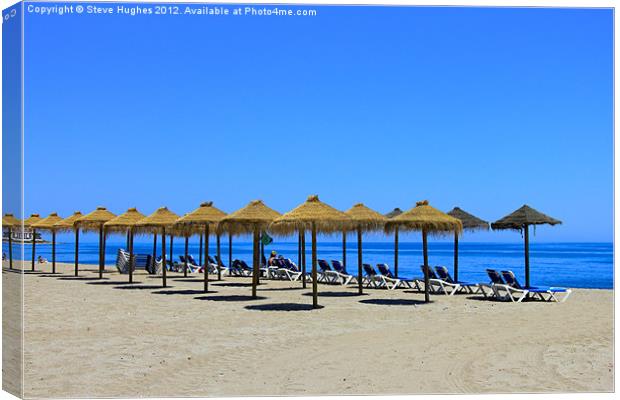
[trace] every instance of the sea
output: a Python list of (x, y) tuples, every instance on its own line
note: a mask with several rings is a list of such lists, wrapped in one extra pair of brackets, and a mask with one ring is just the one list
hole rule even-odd
[[(614, 270), (613, 261), (613, 243), (530, 243), (530, 277), (531, 285), (559, 286), (577, 288), (612, 289), (613, 285)], [(477, 282), (489, 282), (485, 269), (512, 270), (520, 281), (524, 284), (524, 243), (483, 243), (461, 242), (459, 246), (459, 280)], [(400, 242), (399, 247), (399, 275), (405, 277), (422, 277), (420, 266), (423, 262), (422, 244), (417, 242)], [(386, 263), (394, 270), (394, 244), (389, 242), (363, 242), (363, 262), (371, 264)], [(429, 265), (445, 265), (452, 273), (454, 261), (454, 244), (449, 242), (430, 242), (428, 246)], [(265, 247), (265, 256), (274, 251), (298, 263), (298, 242), (274, 242)], [(321, 242), (317, 244), (318, 259), (343, 260), (342, 242)], [(79, 253), (80, 263), (98, 264), (98, 243), (90, 243), (80, 243)], [(252, 242), (234, 241), (233, 246), (233, 259), (240, 258), (251, 264), (252, 256)], [(113, 241), (109, 239), (106, 245), (106, 268), (114, 268), (117, 250), (126, 247), (125, 241)], [(74, 262), (74, 243), (56, 243), (57, 262)], [(348, 242), (346, 257), (348, 273), (356, 274), (357, 269), (357, 246), (355, 242)], [(134, 252), (141, 254), (151, 254), (153, 250), (153, 241), (134, 242)], [(51, 260), (51, 243), (36, 245), (36, 254)], [(173, 255), (175, 262), (184, 252), (184, 240), (176, 239), (173, 243)], [(228, 239), (223, 237), (221, 245), (222, 260), (228, 265)], [(196, 239), (189, 243), (189, 251), (198, 261), (199, 247)], [(309, 271), (311, 264), (311, 246), (309, 241), (306, 245), (306, 264)], [(21, 259), (20, 245), (14, 244), (14, 259)], [(27, 243), (24, 247), (26, 260), (30, 260), (31, 246)], [(210, 255), (216, 254), (215, 240), (210, 240)], [(2, 251), (8, 254), (8, 244), (4, 242)], [(161, 243), (158, 242), (157, 254), (161, 255)], [(167, 240), (167, 258), (171, 256)]]

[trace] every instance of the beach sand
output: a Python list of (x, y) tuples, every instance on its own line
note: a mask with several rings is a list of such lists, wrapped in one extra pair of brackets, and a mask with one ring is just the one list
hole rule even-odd
[[(432, 304), (422, 304), (423, 295), (409, 290), (368, 290), (366, 295), (357, 297), (355, 288), (319, 284), (321, 310), (310, 310), (310, 288), (302, 289), (300, 283), (267, 281), (259, 286), (259, 300), (251, 300), (250, 278), (225, 277), (222, 282), (211, 282), (209, 294), (202, 293), (201, 275), (185, 279), (170, 273), (167, 289), (161, 289), (161, 279), (137, 274), (138, 285), (126, 285), (127, 277), (111, 271), (100, 282), (93, 266), (83, 266), (79, 279), (72, 278), (72, 265), (58, 265), (61, 274), (38, 273), (25, 275), (24, 358), (24, 397), (96, 397), (377, 394), (613, 391), (613, 292), (609, 290), (575, 290), (566, 303), (556, 304), (530, 302), (518, 304), (483, 300), (476, 295), (432, 296)], [(4, 285), (19, 285), (21, 275), (7, 271), (6, 265), (3, 271)], [(12, 379), (16, 369), (5, 366), (5, 379)], [(49, 273), (51, 265), (42, 268)]]

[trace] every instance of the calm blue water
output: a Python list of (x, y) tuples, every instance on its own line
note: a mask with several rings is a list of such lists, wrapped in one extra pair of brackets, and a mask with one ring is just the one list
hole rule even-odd
[[(533, 243), (530, 247), (530, 276), (532, 285), (550, 285), (580, 288), (613, 288), (613, 243)], [(524, 281), (523, 243), (459, 243), (459, 279), (480, 282), (488, 281), (485, 268), (509, 269), (515, 272), (519, 280)], [(420, 267), (423, 258), (421, 243), (399, 243), (399, 275), (408, 277), (421, 276)], [(363, 243), (364, 261), (373, 265), (382, 262), (394, 267), (393, 243)], [(429, 264), (434, 265), (446, 265), (452, 272), (453, 262), (453, 243), (430, 241), (429, 246)], [(341, 243), (318, 242), (318, 258), (342, 260)], [(265, 248), (266, 257), (272, 249), (297, 262), (297, 243), (275, 242)], [(94, 264), (98, 262), (98, 243), (82, 243), (80, 247), (80, 262)], [(233, 258), (244, 259), (249, 265), (252, 258), (252, 244), (248, 242), (233, 242)], [(74, 250), (74, 243), (59, 243), (57, 247), (57, 261), (62, 262), (73, 262)], [(125, 248), (125, 241), (108, 241), (106, 252), (106, 265), (114, 265), (116, 252), (119, 247)], [(349, 272), (356, 273), (357, 263), (357, 247), (355, 243), (348, 242), (347, 247), (347, 264)], [(51, 260), (51, 244), (39, 244), (36, 248), (38, 254)], [(135, 252), (150, 254), (152, 250), (152, 242), (135, 243)], [(176, 239), (173, 250), (175, 261), (184, 251), (184, 243), (182, 239)], [(228, 263), (228, 239), (222, 241), (221, 251), (224, 262)], [(189, 252), (198, 260), (198, 244), (190, 241)], [(311, 246), (308, 242), (306, 261), (309, 270), (311, 261)], [(25, 245), (26, 259), (30, 259), (31, 245)], [(14, 258), (20, 258), (20, 248), (14, 245)], [(215, 254), (215, 240), (211, 240), (210, 254)], [(3, 242), (3, 251), (8, 252), (8, 244)], [(158, 240), (158, 255), (162, 249)]]

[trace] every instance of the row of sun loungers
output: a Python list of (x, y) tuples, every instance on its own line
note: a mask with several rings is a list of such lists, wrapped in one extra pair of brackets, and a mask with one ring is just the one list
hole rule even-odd
[[(423, 291), (425, 282), (424, 277), (425, 268), (428, 272), (429, 292), (436, 294), (443, 294), (451, 296), (459, 293), (472, 294), (480, 294), (487, 298), (516, 302), (520, 302), (528, 298), (536, 298), (543, 301), (564, 302), (571, 293), (570, 289), (558, 287), (525, 287), (520, 284), (512, 271), (498, 271), (491, 269), (485, 270), (491, 281), (482, 283), (454, 280), (445, 266), (429, 267), (421, 266), (422, 277), (395, 277), (387, 264), (381, 263), (375, 268), (369, 264), (363, 264), (364, 275), (361, 284), (368, 288), (395, 290), (401, 288)], [(331, 264), (325, 260), (318, 259), (317, 283), (342, 285), (358, 284), (358, 274), (350, 274), (339, 260), (331, 260)], [(292, 281), (301, 281), (303, 272), (291, 259), (279, 257), (272, 266), (262, 266), (258, 269), (262, 278)], [(248, 277), (252, 276), (253, 270), (244, 260), (236, 259), (228, 268), (219, 257), (215, 255), (215, 260), (210, 256), (206, 267), (209, 273), (217, 274), (218, 270), (231, 276)], [(134, 258), (134, 269), (141, 268), (152, 274), (160, 274), (162, 267), (161, 258), (153, 264), (152, 256), (136, 254)], [(192, 256), (188, 255), (187, 259), (183, 256), (179, 256), (180, 263), (171, 264), (171, 269), (182, 272), (186, 262), (189, 273), (204, 273), (204, 266), (199, 265)], [(120, 273), (129, 273), (129, 253), (119, 248), (116, 265)], [(312, 281), (312, 274), (306, 270), (306, 281)]]

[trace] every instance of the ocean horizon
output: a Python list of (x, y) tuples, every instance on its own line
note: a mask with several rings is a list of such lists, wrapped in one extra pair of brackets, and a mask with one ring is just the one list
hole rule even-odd
[[(613, 289), (613, 242), (558, 242), (554, 243), (530, 243), (530, 279), (532, 285), (562, 286), (576, 288)], [(520, 281), (524, 283), (524, 243), (489, 243), (461, 242), (459, 246), (459, 280), (487, 283), (486, 268), (513, 270)], [(418, 242), (400, 242), (399, 247), (399, 275), (405, 277), (418, 277), (422, 275), (420, 267), (423, 259), (422, 244)], [(363, 252), (363, 262), (371, 264), (386, 263), (394, 270), (394, 244), (389, 242), (364, 242), (362, 246)], [(452, 274), (454, 258), (454, 243), (430, 241), (429, 246), (429, 264), (446, 266)], [(272, 250), (298, 263), (297, 242), (274, 242), (264, 248), (266, 258)], [(318, 259), (342, 260), (342, 242), (317, 242)], [(80, 264), (98, 264), (98, 242), (80, 243)], [(248, 241), (233, 241), (233, 259), (238, 258), (250, 263), (252, 256), (252, 243)], [(74, 259), (74, 244), (69, 242), (56, 244), (57, 262), (73, 263)], [(117, 250), (126, 247), (125, 241), (109, 240), (106, 244), (106, 268), (114, 268)], [(354, 275), (357, 271), (357, 242), (347, 241), (347, 270)], [(152, 254), (153, 242), (143, 240), (134, 244), (135, 252), (139, 254)], [(51, 261), (51, 244), (43, 243), (36, 246), (37, 254)], [(173, 256), (175, 261), (179, 261), (178, 256), (184, 254), (184, 240), (177, 238), (173, 245)], [(228, 266), (228, 239), (223, 237), (221, 245), (222, 260)], [(199, 260), (199, 246), (195, 239), (189, 242), (189, 253)], [(311, 269), (311, 245), (309, 241), (306, 245), (306, 269)], [(14, 244), (14, 259), (21, 259), (18, 244)], [(30, 260), (30, 244), (25, 244), (25, 259)], [(211, 240), (209, 254), (216, 254), (215, 240)], [(158, 238), (157, 255), (161, 255), (161, 243)], [(8, 244), (3, 242), (3, 252), (8, 252)], [(169, 243), (167, 239), (167, 257), (169, 257)]]

